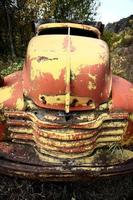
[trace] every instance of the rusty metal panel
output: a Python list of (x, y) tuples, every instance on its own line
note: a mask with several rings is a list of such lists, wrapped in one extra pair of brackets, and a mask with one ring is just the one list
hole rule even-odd
[(7, 76), (7, 77), (4, 78), (4, 86), (0, 88), (0, 109), (9, 109), (20, 110), (24, 110), (25, 105), (24, 104), (23, 94), (22, 81), (22, 72), (20, 71)]
[(112, 109), (113, 111), (118, 110), (118, 111), (120, 110), (124, 110), (130, 113), (133, 113), (133, 84), (122, 78), (117, 76), (113, 76), (112, 93)]
[[(128, 113), (110, 113), (105, 110), (97, 112), (95, 111), (81, 112), (77, 113), (75, 112), (69, 115), (65, 115), (63, 111), (56, 111), (52, 112), (47, 110), (46, 113), (43, 109), (41, 110), (36, 110), (33, 112), (27, 111), (29, 112), (17, 111), (13, 112), (9, 111), (4, 112), (7, 119), (8, 131), (8, 139), (19, 143), (31, 144), (36, 147), (41, 159), (46, 159), (47, 155), (51, 156), (60, 162), (60, 159), (74, 159), (79, 158), (82, 160), (85, 156), (89, 156), (98, 148), (106, 146), (110, 146), (112, 143), (116, 143), (121, 144), (124, 133), (125, 133), (128, 122)], [(47, 161), (48, 163), (49, 157)]]
[(40, 107), (56, 109), (67, 110), (68, 113), (70, 109), (71, 110), (82, 110), (93, 109), (95, 108), (104, 101), (107, 101), (110, 95), (111, 89), (112, 80), (109, 65), (109, 57), (108, 48), (106, 44), (102, 41), (97, 39), (81, 37), (58, 35), (50, 36), (52, 35), (44, 35), (33, 38), (30, 43), (28, 49), (27, 57), (23, 73), (24, 85), (24, 92), (25, 96), (29, 97)]

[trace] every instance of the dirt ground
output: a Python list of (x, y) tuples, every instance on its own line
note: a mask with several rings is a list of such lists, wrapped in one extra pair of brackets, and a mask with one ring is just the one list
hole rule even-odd
[(133, 175), (129, 175), (116, 177), (106, 178), (98, 180), (93, 180), (86, 182), (76, 182), (70, 183), (62, 182), (58, 183), (54, 182), (54, 183), (26, 180), (18, 178), (9, 177), (2, 175), (0, 177), (0, 200), (133, 200)]

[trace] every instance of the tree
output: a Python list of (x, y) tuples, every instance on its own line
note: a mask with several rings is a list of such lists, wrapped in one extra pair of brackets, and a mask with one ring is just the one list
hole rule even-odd
[(61, 0), (57, 0), (55, 6), (54, 13), (54, 17), (57, 18), (64, 20), (79, 20), (83, 21), (92, 20), (96, 14), (97, 7), (99, 6), (99, 2), (94, 0)]
[(11, 12), (15, 5), (15, 0), (1, 0), (0, 2), (0, 6), (4, 8), (3, 9), (5, 12), (5, 16), (8, 29), (8, 33), (10, 45), (11, 55), (13, 59), (15, 57), (15, 53), (13, 41), (12, 28), (10, 14), (11, 16)]
[(97, 9), (100, 4), (98, 0), (49, 0), (33, 0), (35, 1), (27, 0), (27, 1), (25, 0), (25, 7), (28, 12), (25, 13), (29, 13), (29, 11), (32, 11), (32, 14), (36, 17), (41, 17), (39, 16), (46, 18), (54, 18), (62, 20), (81, 20), (85, 21), (88, 20), (92, 20), (96, 14)]

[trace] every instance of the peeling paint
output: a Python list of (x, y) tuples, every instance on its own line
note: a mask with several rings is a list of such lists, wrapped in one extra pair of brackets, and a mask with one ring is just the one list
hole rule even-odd
[(129, 120), (133, 121), (133, 113), (129, 115)]
[(95, 83), (96, 81), (96, 79), (97, 75), (95, 75), (97, 74), (93, 75), (89, 73), (88, 75)]
[(108, 103), (102, 103), (104, 104), (100, 105), (98, 109), (101, 110), (102, 110), (108, 109)]
[[(58, 59), (50, 61), (52, 60), (49, 60), (53, 58), (49, 58), (49, 59), (45, 61), (45, 65), (44, 62), (37, 63), (39, 62), (36, 59), (32, 60), (31, 65), (32, 65), (31, 72), (31, 80), (35, 80), (35, 79), (48, 73), (52, 75), (52, 77), (56, 80), (60, 78), (61, 72), (64, 68), (65, 61), (64, 63), (63, 61), (63, 56), (59, 57), (61, 58), (58, 57)], [(66, 56), (64, 59), (66, 60)]]
[(4, 102), (11, 98), (12, 95), (14, 91), (14, 87), (12, 86), (8, 87), (6, 87), (0, 88), (0, 103), (2, 106), (3, 102)]
[(24, 105), (24, 100), (20, 98), (18, 98), (16, 104), (16, 109), (18, 110), (22, 110), (24, 108), (25, 104)]
[(96, 84), (90, 81), (89, 82), (88, 86), (89, 90), (96, 90)]
[(4, 104), (2, 103), (0, 103), (0, 110), (3, 108)]
[[(44, 97), (46, 102), (48, 103), (46, 104), (53, 104), (51, 105), (56, 104), (60, 104), (58, 103), (63, 104), (65, 103), (65, 95), (50, 96), (44, 95), (40, 95), (39, 98), (40, 101), (42, 101), (41, 97), (43, 96)], [(78, 106), (81, 105), (85, 106), (89, 103), (87, 102), (91, 102), (89, 104), (90, 107), (91, 105), (91, 108), (95, 108), (95, 106), (94, 102), (90, 101), (90, 98), (88, 97), (83, 97), (71, 96), (70, 99), (70, 106), (76, 99), (76, 104), (74, 105)]]

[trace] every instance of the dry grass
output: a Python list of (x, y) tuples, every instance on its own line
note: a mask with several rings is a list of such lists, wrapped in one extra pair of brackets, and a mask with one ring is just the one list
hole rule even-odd
[(63, 182), (59, 183), (55, 183), (43, 182), (26, 180), (4, 176), (0, 176), (0, 200), (55, 200), (132, 200), (133, 198), (133, 176), (128, 175), (130, 176), (126, 176), (107, 178), (100, 180), (92, 180), (87, 182), (79, 183), (80, 182), (68, 183)]

